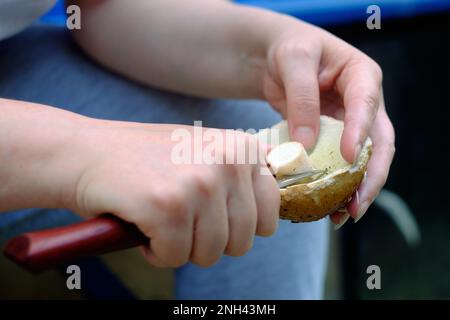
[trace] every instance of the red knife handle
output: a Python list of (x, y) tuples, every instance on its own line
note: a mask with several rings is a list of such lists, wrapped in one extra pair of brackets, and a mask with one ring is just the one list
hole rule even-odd
[(149, 239), (142, 234), (135, 225), (123, 221), (111, 215), (102, 215), (102, 216), (79, 223), (51, 229), (26, 233), (18, 236), (12, 239), (8, 242), (4, 251), (5, 256), (30, 271), (35, 273), (47, 270), (55, 267), (61, 264), (68, 263), (75, 260), (87, 257), (125, 249), (148, 243)]

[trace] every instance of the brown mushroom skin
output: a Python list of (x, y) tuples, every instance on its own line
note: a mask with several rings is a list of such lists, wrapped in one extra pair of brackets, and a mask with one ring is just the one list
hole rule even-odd
[(346, 206), (363, 179), (367, 168), (367, 164), (371, 154), (371, 147), (369, 144), (361, 154), (355, 168), (348, 170), (308, 183), (291, 186), (280, 190), (281, 203), (280, 204), (280, 218), (290, 220), (294, 222), (309, 222), (318, 220)]

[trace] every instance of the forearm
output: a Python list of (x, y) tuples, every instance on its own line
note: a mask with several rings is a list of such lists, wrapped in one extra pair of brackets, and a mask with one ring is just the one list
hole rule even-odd
[(69, 187), (76, 178), (77, 160), (84, 155), (66, 152), (71, 149), (70, 144), (77, 132), (77, 123), (81, 123), (85, 118), (69, 112), (46, 106), (18, 101), (0, 99), (0, 212), (4, 211), (35, 207), (43, 207), (48, 208), (63, 207), (64, 198)]
[(95, 1), (78, 0), (68, 2), (80, 4), (82, 15), (82, 29), (74, 32), (75, 37), (80, 45), (99, 62), (116, 71), (142, 83), (180, 92), (211, 97), (250, 98), (262, 98), (262, 73), (264, 69), (266, 52), (271, 34), (276, 33), (281, 21), (292, 19), (268, 11), (231, 4), (226, 1), (200, 0), (188, 0), (184, 1), (172, 0), (135, 0), (132, 5), (119, 0)]

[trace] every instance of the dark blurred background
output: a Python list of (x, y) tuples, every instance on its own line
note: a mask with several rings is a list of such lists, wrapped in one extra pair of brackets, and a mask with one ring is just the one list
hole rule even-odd
[[(349, 222), (338, 232), (332, 231), (332, 247), (327, 288), (327, 298), (336, 299), (346, 298), (359, 299), (415, 299), (450, 298), (450, 186), (449, 181), (450, 152), (449, 148), (450, 126), (448, 119), (450, 84), (450, 1), (406, 1), (347, 1), (311, 0), (283, 1), (269, 0), (263, 1), (241, 0), (237, 2), (261, 6), (293, 15), (320, 25), (365, 52), (380, 64), (384, 72), (384, 86), (387, 109), (396, 130), (396, 143), (397, 151), (386, 188), (400, 196), (410, 208), (420, 228), (421, 241), (414, 246), (407, 243), (389, 214), (375, 205), (357, 225)], [(100, 272), (98, 266), (106, 263), (111, 272), (104, 281), (110, 285), (109, 293), (92, 289), (83, 295), (63, 293), (70, 298), (103, 297), (115, 294), (124, 297), (166, 298), (171, 296), (171, 281), (169, 273), (151, 269), (150, 275), (133, 252), (124, 252), (93, 260), (92, 273)], [(61, 297), (65, 281), (62, 273), (33, 277), (21, 273), (6, 261), (0, 259), (0, 267), (19, 275), (24, 281), (24, 287), (13, 290), (7, 286), (6, 272), (0, 272), (0, 297), (8, 297), (14, 291), (16, 297), (27, 297), (56, 298)], [(374, 264), (381, 267), (381, 290), (368, 290), (366, 286), (366, 267)], [(369, 30), (366, 26), (366, 8), (372, 4), (378, 4), (381, 10), (381, 29)], [(61, 3), (42, 20), (47, 23), (65, 24)], [(132, 273), (123, 261), (135, 263)], [(141, 283), (154, 283), (153, 288), (143, 288)]]
[[(383, 22), (382, 30), (368, 31), (354, 25), (328, 28), (334, 33), (364, 51), (381, 65), (384, 72), (384, 86), (387, 109), (396, 130), (396, 154), (386, 188), (398, 193), (411, 208), (419, 224), (423, 241), (415, 248), (409, 248), (394, 226), (383, 213), (373, 210), (357, 225), (345, 227), (341, 241), (344, 253), (345, 297), (354, 298), (450, 298), (450, 196), (449, 175), (450, 153), (449, 146), (450, 128), (448, 120), (450, 74), (449, 11)], [(359, 266), (378, 264), (382, 268), (383, 287), (380, 293), (367, 290)]]

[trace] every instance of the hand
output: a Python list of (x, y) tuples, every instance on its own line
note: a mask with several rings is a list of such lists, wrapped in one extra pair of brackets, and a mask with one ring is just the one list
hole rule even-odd
[[(314, 144), (319, 128), (319, 113), (325, 113), (344, 120), (345, 127), (341, 145), (342, 154), (347, 161), (352, 162), (365, 138), (370, 134), (374, 143), (372, 159), (369, 166), (367, 179), (360, 188), (360, 205), (350, 205), (350, 212), (354, 218), (359, 218), (373, 200), (385, 182), (394, 151), (394, 132), (383, 105), (381, 87), (382, 74), (378, 65), (364, 54), (343, 41), (321, 29), (287, 16), (261, 9), (235, 4), (228, 1), (182, 1), (169, 0), (151, 1), (136, 1), (132, 7), (120, 1), (105, 1), (98, 5), (92, 5), (90, 0), (77, 1), (84, 13), (84, 29), (75, 31), (75, 38), (90, 55), (113, 70), (142, 83), (179, 92), (208, 97), (265, 99), (287, 118), (292, 136), (307, 146)], [(153, 31), (144, 37), (129, 37), (130, 34), (147, 34), (147, 30)], [(128, 23), (127, 19), (132, 16), (134, 23)], [(130, 52), (135, 59), (130, 63)], [(164, 13), (170, 11), (171, 15), (166, 17)], [(117, 47), (118, 38), (122, 45)]]
[[(360, 219), (378, 194), (386, 181), (395, 150), (394, 143), (394, 131), (385, 109), (382, 87), (382, 70), (372, 59), (350, 45), (321, 29), (299, 21), (290, 19), (282, 29), (276, 29), (269, 42), (266, 66), (263, 77), (263, 94), (267, 101), (287, 119), (291, 137), (303, 143), (307, 148), (313, 146), (319, 132), (319, 117), (321, 113), (344, 120), (344, 130), (341, 142), (341, 153), (348, 162), (353, 162), (358, 155), (362, 145), (369, 135), (373, 141), (373, 154), (368, 166), (367, 177), (359, 188), (358, 197), (354, 197), (348, 208), (350, 214), (356, 221)], [(337, 213), (332, 216), (332, 221), (338, 224), (349, 216)]]
[[(279, 210), (279, 190), (274, 177), (260, 174), (260, 169), (265, 167), (265, 163), (235, 165), (231, 164), (176, 164), (171, 157), (173, 148), (177, 142), (171, 140), (172, 130), (183, 128), (192, 133), (194, 127), (171, 125), (157, 125), (93, 120), (76, 136), (76, 141), (69, 145), (84, 157), (80, 161), (79, 177), (66, 198), (67, 202), (65, 206), (80, 214), (89, 216), (104, 213), (111, 213), (129, 222), (135, 223), (141, 231), (151, 239), (148, 247), (144, 249), (145, 256), (152, 265), (163, 267), (177, 267), (191, 261), (201, 266), (209, 266), (215, 263), (223, 253), (234, 256), (244, 255), (252, 246), (254, 235), (269, 236), (276, 230)], [(257, 143), (254, 137), (236, 131), (233, 136), (236, 144), (240, 141), (249, 147)], [(232, 150), (224, 147), (215, 151), (223, 158), (227, 157)], [(203, 142), (191, 140), (191, 146)], [(201, 151), (194, 148), (193, 157)], [(208, 129), (224, 134), (222, 130)]]

